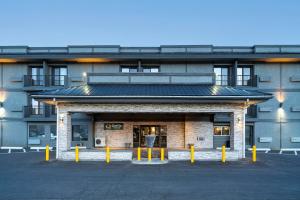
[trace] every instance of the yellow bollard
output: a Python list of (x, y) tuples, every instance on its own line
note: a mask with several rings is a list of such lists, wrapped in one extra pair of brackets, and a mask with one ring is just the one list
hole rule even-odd
[(110, 149), (108, 145), (106, 148), (106, 163), (109, 163), (110, 161)]
[(164, 148), (161, 148), (161, 161), (164, 161), (164, 156), (165, 158), (164, 153)]
[(152, 159), (152, 149), (150, 148), (148, 148), (148, 161), (151, 161)]
[(252, 161), (255, 162), (256, 162), (256, 145), (253, 145), (252, 152)]
[(45, 154), (45, 161), (49, 161), (49, 145), (46, 145)]
[(224, 144), (222, 147), (222, 163), (225, 163), (226, 157), (226, 149)]
[(191, 145), (190, 149), (191, 153), (190, 157), (191, 159), (191, 163), (194, 163), (194, 145)]
[(140, 161), (141, 159), (141, 149), (142, 148), (138, 147), (137, 152), (137, 160)]
[(75, 151), (75, 161), (78, 162), (79, 162), (79, 148), (76, 144)]

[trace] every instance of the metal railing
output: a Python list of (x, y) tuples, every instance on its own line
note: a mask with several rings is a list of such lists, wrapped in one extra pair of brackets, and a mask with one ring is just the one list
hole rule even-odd
[(42, 106), (24, 106), (23, 113), (24, 111), (24, 118), (44, 117), (49, 117), (54, 116), (56, 115), (56, 111), (55, 106), (49, 105), (44, 105)]
[(68, 77), (64, 75), (24, 75), (24, 87), (41, 86), (49, 87), (50, 86), (67, 86), (68, 81)]

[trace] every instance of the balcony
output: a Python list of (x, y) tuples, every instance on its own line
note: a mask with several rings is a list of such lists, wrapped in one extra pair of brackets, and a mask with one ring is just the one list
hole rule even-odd
[(32, 119), (45, 120), (45, 118), (56, 120), (56, 111), (55, 106), (47, 105), (43, 105), (45, 106), (24, 106), (23, 112), (24, 114), (24, 118), (28, 120)]
[(60, 87), (67, 86), (68, 84), (68, 77), (63, 75), (25, 75), (24, 78), (24, 87), (27, 88), (33, 88), (50, 87)]

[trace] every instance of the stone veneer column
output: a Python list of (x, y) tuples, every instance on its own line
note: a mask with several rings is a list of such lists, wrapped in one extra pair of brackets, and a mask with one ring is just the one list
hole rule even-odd
[(61, 110), (58, 105), (57, 114), (57, 149), (56, 158), (58, 159), (62, 159), (62, 153), (63, 151), (67, 151), (70, 148), (71, 144), (71, 116), (69, 112)]
[(244, 158), (245, 156), (245, 140), (244, 142), (245, 136), (244, 138), (245, 130), (245, 119), (244, 121), (245, 115), (244, 108), (240, 107), (242, 108), (236, 109), (235, 109), (232, 115), (231, 126), (231, 134), (230, 141), (231, 149), (236, 150), (239, 152), (239, 158)]

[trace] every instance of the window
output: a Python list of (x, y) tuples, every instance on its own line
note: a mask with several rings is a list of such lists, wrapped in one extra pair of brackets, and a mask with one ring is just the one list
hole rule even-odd
[(45, 137), (45, 126), (43, 125), (29, 125), (29, 138), (36, 138)]
[(237, 83), (235, 83), (239, 86), (251, 86), (252, 74), (252, 67), (250, 66), (239, 66), (237, 69)]
[(146, 73), (158, 73), (159, 71), (159, 67), (157, 66), (144, 66), (146, 67), (142, 67), (143, 72)]
[(88, 141), (88, 125), (73, 125), (72, 128), (72, 141)]
[(50, 139), (52, 140), (56, 139), (57, 135), (56, 130), (56, 125), (50, 125)]
[(216, 75), (216, 85), (220, 85), (227, 86), (228, 84), (228, 67), (226, 66), (215, 66), (214, 68), (214, 72)]
[(67, 75), (67, 67), (54, 67), (52, 73), (52, 85), (57, 86), (64, 86), (65, 84), (65, 79)]
[(34, 67), (30, 67), (30, 71), (32, 86), (40, 86), (44, 85), (44, 71), (42, 66), (32, 66)]
[(124, 73), (134, 73), (138, 72), (138, 67), (136, 66), (121, 66), (121, 72)]
[(121, 72), (124, 73), (135, 73), (139, 72), (150, 73), (158, 73), (159, 71), (159, 66), (142, 66), (139, 70), (138, 66), (121, 66)]
[(44, 105), (44, 103), (42, 102), (36, 101), (35, 99), (31, 99), (31, 114), (34, 115), (42, 115), (44, 110), (43, 111)]
[(214, 135), (217, 136), (229, 136), (230, 134), (230, 126), (226, 125), (222, 126), (214, 126)]

